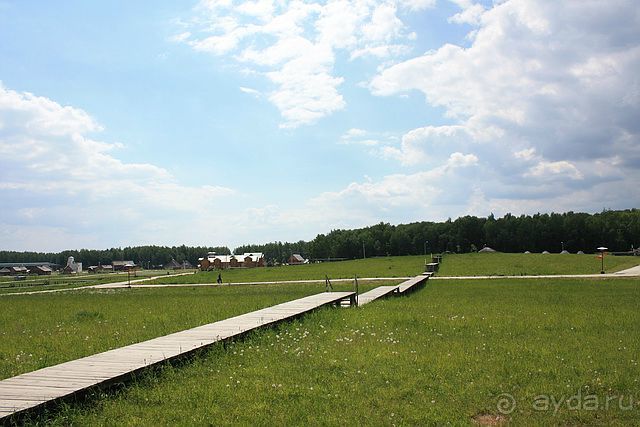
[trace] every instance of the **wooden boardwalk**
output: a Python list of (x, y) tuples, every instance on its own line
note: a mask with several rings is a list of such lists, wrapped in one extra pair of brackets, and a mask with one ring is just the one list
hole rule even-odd
[(402, 294), (407, 293), (419, 288), (426, 283), (430, 276), (426, 275), (420, 275), (401, 283), (398, 287), (398, 292)]
[(260, 327), (296, 317), (325, 305), (339, 304), (346, 299), (355, 304), (355, 292), (331, 292), (317, 294), (176, 333), (45, 368), (0, 381), (0, 423), (8, 421), (10, 417), (40, 408), (48, 404), (85, 393), (91, 388), (102, 387), (127, 380), (134, 374), (156, 364), (184, 356), (222, 340), (236, 336)]
[(384, 297), (397, 292), (399, 287), (400, 286), (396, 285), (394, 286), (380, 286), (358, 296), (358, 306), (363, 305), (371, 302), (376, 299)]
[(427, 280), (434, 274), (430, 272), (428, 273), (424, 273), (394, 286), (380, 286), (358, 296), (358, 305), (363, 305), (380, 298), (386, 297), (393, 294), (400, 294), (407, 293), (420, 287), (425, 284)]

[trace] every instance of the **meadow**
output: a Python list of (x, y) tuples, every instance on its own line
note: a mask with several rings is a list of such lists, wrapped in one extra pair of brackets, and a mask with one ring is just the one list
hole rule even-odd
[[(505, 421), (530, 425), (567, 424), (637, 424), (640, 407), (638, 309), (640, 278), (522, 279), (429, 281), (425, 288), (405, 297), (392, 297), (355, 309), (325, 308), (278, 326), (253, 332), (239, 341), (217, 344), (184, 363), (166, 364), (139, 377), (125, 388), (95, 392), (88, 401), (71, 403), (53, 412), (41, 414), (27, 422), (60, 425), (111, 425), (115, 422), (132, 425), (289, 424), (337, 425), (352, 424), (381, 425), (467, 424)], [(103, 290), (91, 289), (51, 294), (0, 297), (0, 379), (229, 317), (325, 290), (323, 284), (286, 284)], [(549, 271), (591, 273), (593, 255), (473, 254), (445, 256), (440, 275), (515, 274), (513, 269), (549, 275)], [(413, 275), (422, 270), (424, 257), (392, 257), (318, 264), (325, 269), (335, 267), (330, 277), (368, 276), (359, 263), (385, 261), (376, 271)], [(280, 267), (258, 279), (281, 273), (288, 280), (325, 277), (323, 271), (303, 270), (309, 266)], [(637, 258), (609, 257), (619, 270), (637, 264)], [(228, 274), (265, 274), (269, 269), (223, 271), (226, 283)], [(352, 290), (352, 283), (335, 283), (334, 290)], [(359, 282), (363, 292), (382, 283)], [(184, 280), (217, 275), (213, 272), (178, 278)]]
[(123, 390), (95, 396), (86, 403), (70, 405), (46, 420), (55, 425), (111, 425), (114, 420), (127, 425), (219, 425), (223, 424), (300, 425), (430, 425), (450, 423), (456, 425), (503, 421), (529, 425), (637, 425), (640, 397), (638, 356), (640, 352), (638, 300), (640, 296), (640, 279), (565, 279), (513, 280), (505, 279), (497, 281), (434, 281), (413, 295), (378, 301), (358, 309), (322, 309), (293, 322), (257, 332), (238, 342), (218, 345), (190, 362), (150, 373)]
[(129, 277), (133, 280), (157, 275), (166, 274), (164, 271), (152, 270), (142, 270), (131, 274), (128, 276), (126, 272), (99, 274), (82, 273), (77, 275), (67, 275), (56, 273), (49, 276), (28, 276), (23, 280), (18, 280), (14, 277), (8, 276), (0, 277), (0, 293), (28, 292), (81, 287), (107, 283), (127, 281)]
[[(383, 277), (408, 277), (417, 275), (424, 271), (425, 256), (397, 256), (297, 265), (246, 269), (242, 268), (218, 271), (198, 272), (194, 275), (158, 279), (149, 283), (215, 283), (220, 272), (224, 283), (325, 279), (325, 274), (331, 278), (353, 278), (354, 276), (370, 278)], [(535, 254), (475, 253), (468, 254), (445, 254), (438, 276), (506, 275), (542, 275), (565, 274), (595, 274), (600, 272), (601, 261), (593, 255)], [(609, 256), (604, 260), (607, 272), (617, 271), (640, 264), (640, 257), (619, 257)]]
[(164, 278), (153, 281), (152, 283), (216, 283), (217, 275), (221, 274), (224, 283), (234, 283), (264, 281), (316, 280), (324, 279), (326, 275), (333, 279), (338, 278), (353, 278), (354, 276), (370, 278), (387, 277), (408, 277), (417, 275), (424, 271), (425, 256), (405, 256), (403, 257), (385, 257), (340, 261), (295, 265), (255, 268), (242, 268), (210, 271), (206, 272), (199, 271), (196, 275), (173, 278)]
[[(0, 379), (48, 366), (223, 319), (308, 295), (324, 291), (324, 284), (299, 284), (295, 286), (258, 285), (252, 286), (181, 287), (175, 288), (101, 290), (91, 289), (65, 292), (6, 296), (0, 298)], [(334, 284), (334, 290), (352, 290), (352, 284)], [(361, 282), (360, 289), (367, 290), (375, 285)]]
[[(453, 254), (446, 254), (438, 274), (442, 276), (450, 276), (511, 275), (515, 276), (524, 275), (598, 274), (601, 270), (601, 261), (593, 254), (578, 255), (574, 254), (541, 254), (493, 253), (470, 253), (461, 255)], [(640, 265), (640, 258), (632, 256), (605, 256), (605, 272), (609, 273)]]

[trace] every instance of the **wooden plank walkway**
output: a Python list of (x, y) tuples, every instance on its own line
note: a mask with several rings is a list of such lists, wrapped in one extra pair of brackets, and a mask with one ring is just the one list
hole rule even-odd
[(382, 298), (394, 294), (407, 293), (418, 288), (426, 283), (426, 281), (434, 274), (431, 272), (425, 272), (418, 276), (409, 279), (395, 286), (380, 286), (358, 296), (358, 305), (363, 305), (371, 302), (379, 298)]
[(0, 424), (21, 413), (38, 409), (45, 405), (87, 392), (90, 388), (104, 386), (123, 381), (150, 366), (177, 358), (211, 345), (216, 342), (239, 335), (260, 327), (296, 317), (325, 305), (338, 304), (343, 300), (348, 300), (353, 304), (355, 300), (355, 292), (330, 292), (313, 295), (176, 333), (45, 368), (0, 381)]
[(376, 299), (384, 297), (397, 292), (399, 287), (400, 286), (397, 285), (393, 286), (380, 286), (373, 289), (358, 296), (358, 305), (360, 306), (371, 302)]
[(426, 283), (430, 276), (420, 275), (401, 283), (398, 287), (398, 292), (402, 294), (410, 292), (420, 287)]

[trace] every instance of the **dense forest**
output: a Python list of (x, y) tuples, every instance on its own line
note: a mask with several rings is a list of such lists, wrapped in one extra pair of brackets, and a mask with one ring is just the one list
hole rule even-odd
[[(509, 214), (497, 219), (492, 215), (486, 218), (467, 216), (443, 222), (419, 222), (408, 224), (393, 225), (382, 223), (365, 228), (350, 230), (334, 230), (327, 234), (320, 234), (310, 242), (300, 241), (295, 243), (281, 242), (245, 245), (235, 248), (234, 253), (263, 252), (269, 263), (284, 263), (294, 252), (311, 259), (344, 258), (350, 259), (355, 258), (392, 255), (407, 255), (446, 251), (460, 253), (477, 251), (486, 245), (502, 252), (559, 252), (564, 248), (573, 253), (581, 250), (588, 253), (603, 245), (614, 251), (627, 251), (640, 245), (640, 209), (618, 211), (610, 210), (595, 214), (573, 212), (514, 216)], [(0, 262), (49, 261), (64, 265), (69, 255), (86, 266), (109, 263), (113, 260), (131, 260), (146, 267), (165, 264), (172, 259), (179, 261), (186, 260), (197, 266), (197, 259), (211, 250), (221, 254), (230, 254), (228, 247), (188, 247), (183, 245), (178, 247), (147, 246), (93, 250), (65, 251), (60, 253), (41, 253), (0, 251)]]
[(360, 258), (364, 256), (409, 255), (448, 251), (458, 253), (474, 252), (487, 246), (502, 252), (546, 251), (559, 253), (564, 248), (573, 253), (581, 250), (588, 253), (603, 245), (614, 251), (627, 251), (640, 244), (640, 209), (619, 211), (606, 211), (597, 214), (577, 213), (523, 215), (517, 216), (506, 214), (503, 218), (466, 216), (443, 222), (420, 222), (395, 226), (385, 223), (354, 230), (334, 230), (327, 234), (320, 234), (310, 242), (284, 243), (278, 242), (261, 245), (248, 245), (237, 248), (236, 252), (264, 251), (268, 259), (284, 261), (292, 253), (299, 253), (311, 259), (338, 258)]

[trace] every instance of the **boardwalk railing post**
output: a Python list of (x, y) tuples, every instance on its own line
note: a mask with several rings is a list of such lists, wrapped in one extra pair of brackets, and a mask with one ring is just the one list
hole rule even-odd
[(355, 296), (355, 305), (357, 308), (358, 304), (359, 288), (357, 275), (355, 275), (354, 278)]
[(325, 275), (325, 292), (332, 292), (333, 290), (332, 285), (329, 278), (328, 279), (328, 275)]

